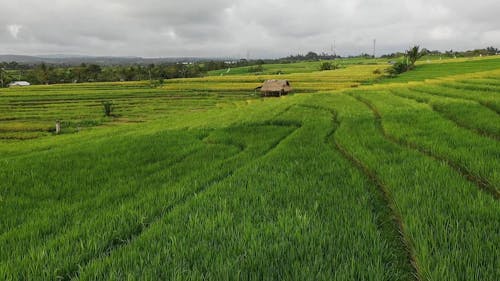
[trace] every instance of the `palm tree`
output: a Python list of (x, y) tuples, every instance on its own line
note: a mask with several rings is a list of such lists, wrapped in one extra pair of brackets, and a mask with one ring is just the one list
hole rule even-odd
[(408, 50), (407, 49), (406, 55), (408, 62), (409, 67), (414, 67), (415, 64), (417, 60), (421, 58), (424, 54), (424, 53), (420, 51), (420, 46), (417, 45)]

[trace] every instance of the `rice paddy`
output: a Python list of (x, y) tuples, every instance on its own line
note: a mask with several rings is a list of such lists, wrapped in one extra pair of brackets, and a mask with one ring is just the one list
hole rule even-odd
[[(345, 68), (329, 71), (316, 71), (317, 63), (272, 65), (261, 74), (250, 74), (236, 68), (231, 75), (169, 80), (157, 88), (147, 82), (99, 83), (39, 86), (0, 90), (0, 280), (437, 280), (500, 280), (500, 58), (493, 58), (424, 62), (413, 71), (392, 79), (382, 77), (381, 71), (390, 66), (384, 61), (345, 63)], [(277, 98), (262, 98), (254, 89), (267, 79), (288, 79), (294, 88), (294, 94)], [(103, 101), (111, 101), (115, 108), (111, 117), (104, 117)], [(62, 132), (54, 134), (55, 120), (61, 120)], [(283, 69), (284, 75), (271, 74), (278, 68)]]

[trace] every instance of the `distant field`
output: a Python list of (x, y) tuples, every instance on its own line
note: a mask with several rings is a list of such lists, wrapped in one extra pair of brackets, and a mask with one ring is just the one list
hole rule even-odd
[[(317, 72), (320, 68), (320, 65), (326, 61), (304, 62), (282, 64), (262, 64), (263, 71), (257, 73), (253, 73), (248, 70), (255, 66), (244, 67), (230, 68), (219, 70), (211, 71), (207, 74), (211, 76), (221, 76), (244, 75), (271, 75), (282, 74), (305, 73)], [(351, 65), (371, 65), (375, 64), (382, 65), (387, 65), (388, 60), (384, 59), (340, 59), (334, 60), (327, 61), (340, 66), (343, 67)]]
[(384, 82), (389, 83), (399, 82), (420, 81), (427, 79), (437, 78), (460, 74), (472, 73), (473, 72), (493, 70), (498, 69), (498, 65), (500, 64), (500, 56), (496, 56), (491, 58), (467, 58), (453, 59), (449, 59), (441, 61), (437, 60), (427, 62), (425, 61), (419, 62), (415, 70), (404, 74), (396, 78), (384, 80)]
[[(275, 77), (268, 75), (251, 76), (210, 77), (202, 78), (180, 79), (167, 80), (165, 84), (158, 88), (152, 88), (149, 82), (93, 83), (32, 86), (25, 88), (16, 88), (0, 90), (0, 139), (28, 139), (51, 135), (51, 130), (54, 130), (56, 120), (62, 121), (64, 133), (77, 132), (88, 128), (105, 124), (134, 123), (197, 110), (205, 110), (219, 105), (259, 98), (261, 96), (253, 90), (264, 81)], [(300, 73), (279, 76), (284, 79), (289, 79), (293, 84), (295, 92), (312, 92), (353, 87), (377, 79), (380, 75), (372, 72), (383, 67), (370, 65), (362, 66), (355, 65), (343, 69), (311, 73)], [(102, 101), (113, 101), (115, 108), (115, 118), (104, 118)]]
[[(387, 64), (352, 64), (340, 70), (320, 72), (305, 64), (303, 74), (298, 66), (287, 75), (233, 75), (171, 80), (160, 88), (151, 88), (148, 83), (101, 83), (45, 86), (0, 90), (0, 278), (7, 280), (433, 280), (500, 280), (500, 58), (423, 62), (413, 71), (391, 79), (384, 79), (373, 70), (386, 68)], [(261, 98), (252, 90), (263, 81), (272, 78), (289, 79), (297, 93), (279, 98)], [(116, 117), (103, 117), (101, 103), (104, 99), (116, 103)], [(50, 130), (57, 119), (64, 121), (63, 133), (55, 136)]]

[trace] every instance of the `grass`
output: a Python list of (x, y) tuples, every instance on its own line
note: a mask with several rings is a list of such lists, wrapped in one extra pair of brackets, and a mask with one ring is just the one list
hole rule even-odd
[[(439, 113), (444, 117), (452, 121), (457, 125), (468, 129), (485, 136), (498, 140), (500, 140), (500, 120), (497, 113), (484, 107), (480, 104), (473, 101), (454, 98), (435, 96), (437, 95), (428, 94), (424, 92), (406, 89), (398, 89), (392, 91), (393, 94), (415, 100), (418, 102), (429, 104), (433, 110)], [(470, 116), (474, 116), (476, 118), (470, 118)]]
[(500, 62), (500, 56), (492, 56), (492, 57), (457, 59), (455, 63), (453, 60), (445, 60), (441, 62), (431, 61), (427, 62), (423, 61), (418, 63), (415, 70), (405, 73), (395, 78), (389, 79), (384, 82), (388, 83), (395, 83), (417, 81), (422, 81), (426, 79), (440, 78), (455, 75), (471, 73), (492, 70), (498, 70), (498, 65)]
[(378, 111), (383, 118), (383, 125), (387, 132), (399, 141), (404, 142), (432, 155), (448, 161), (461, 170), (474, 175), (487, 186), (498, 191), (496, 187), (500, 185), (499, 170), (500, 166), (497, 141), (483, 137), (458, 126), (452, 122), (442, 117), (427, 105), (384, 93), (379, 93), (375, 95), (368, 95), (364, 96)]
[[(412, 247), (421, 280), (493, 280), (499, 273), (495, 265), (497, 256), (495, 252), (499, 242), (495, 229), (499, 227), (497, 219), (499, 204), (491, 195), (481, 190), (444, 162), (438, 161), (404, 144), (389, 137), (385, 124), (386, 114), (379, 120), (372, 109), (355, 97), (370, 98), (379, 94), (359, 91), (348, 95), (324, 95), (313, 103), (328, 104), (330, 108), (338, 112), (340, 125), (334, 137), (351, 154), (362, 162), (386, 187), (394, 201), (396, 211), (401, 214), (405, 236)], [(391, 114), (401, 117), (400, 112)]]
[[(63, 120), (62, 133), (75, 133), (98, 125), (142, 122), (195, 111), (202, 111), (223, 105), (257, 99), (260, 95), (253, 90), (264, 81), (276, 77), (268, 75), (255, 76), (207, 77), (203, 78), (167, 80), (165, 84), (158, 88), (151, 88), (147, 82), (92, 83), (39, 86), (31, 86), (27, 88), (17, 88), (2, 90), (0, 94), (0, 139), (14, 140), (32, 139), (51, 135), (57, 120)], [(280, 76), (291, 81), (296, 92), (311, 92), (329, 89), (340, 89), (358, 86), (381, 76), (373, 73), (373, 69), (381, 66), (365, 65), (354, 65), (343, 69), (318, 73), (299, 73)], [(106, 100), (113, 103), (113, 119), (103, 115), (103, 104)]]
[[(255, 73), (250, 72), (254, 66), (231, 68), (232, 67), (226, 69), (210, 71), (208, 74), (211, 76), (237, 76), (246, 75), (250, 76), (254, 75), (272, 75), (281, 74), (308, 73), (318, 72), (322, 63), (326, 61), (311, 61), (309, 62), (298, 62), (283, 64), (263, 64), (262, 67), (263, 71)], [(326, 60), (331, 63), (342, 67), (356, 65), (379, 65), (379, 68), (384, 68), (384, 64), (387, 65), (387, 60), (383, 59), (373, 59), (355, 58), (351, 59)]]
[[(236, 277), (239, 270), (245, 272), (247, 279), (306, 278), (310, 275), (320, 279), (360, 278), (377, 280), (385, 277), (382, 260), (371, 255), (375, 252), (383, 255), (386, 246), (380, 238), (374, 223), (373, 213), (356, 203), (359, 199), (369, 205), (368, 183), (342, 159), (336, 159), (339, 155), (333, 151), (324, 153), (319, 161), (311, 161), (309, 153), (317, 153), (325, 148), (322, 139), (309, 139), (310, 133), (320, 131), (325, 137), (332, 128), (330, 114), (322, 114), (321, 122), (317, 122), (318, 114), (313, 114), (314, 120), (304, 120), (302, 125), (265, 155), (246, 164), (223, 180), (218, 182), (189, 203), (175, 210), (159, 224), (154, 226), (141, 238), (101, 260), (97, 260), (82, 273), (83, 279), (116, 278), (138, 278), (142, 276), (159, 276), (166, 279), (187, 278), (199, 279), (210, 271), (209, 278), (217, 280)], [(315, 111), (305, 108), (295, 107), (280, 117), (299, 121)], [(160, 265), (170, 261), (174, 266), (161, 272), (154, 266), (144, 271), (141, 264), (150, 263)], [(354, 184), (345, 192), (338, 188), (331, 188), (332, 183), (340, 187), (347, 180), (352, 180)], [(345, 172), (345, 177), (330, 177), (332, 169)], [(343, 225), (345, 230), (341, 236), (333, 234), (337, 225)], [(314, 165), (316, 173), (306, 175), (308, 165)], [(330, 200), (338, 196), (342, 197), (343, 204), (336, 204)], [(184, 273), (182, 264), (189, 262), (191, 270)], [(354, 258), (357, 262), (355, 269), (347, 266)], [(179, 246), (196, 240), (189, 249)], [(126, 276), (121, 269), (124, 265), (131, 270)], [(353, 211), (360, 215), (355, 219), (348, 218)], [(305, 265), (293, 268), (288, 265), (299, 262)], [(324, 229), (331, 229), (331, 235), (325, 236)], [(333, 264), (331, 269), (324, 268), (322, 264)], [(309, 255), (310, 251), (319, 252), (317, 256)], [(217, 253), (211, 250), (214, 245), (219, 249)], [(165, 240), (159, 238), (165, 235), (171, 238)], [(273, 241), (274, 247), (264, 247)], [(219, 232), (221, 225), (227, 230)], [(290, 176), (290, 171), (295, 171), (295, 176)], [(164, 229), (172, 229), (167, 234)], [(340, 251), (331, 251), (334, 249), (345, 249)], [(300, 147), (308, 148), (295, 150)]]
[[(288, 69), (289, 75), (244, 74), (244, 69), (235, 69), (231, 75), (169, 80), (162, 87), (152, 88), (145, 82), (38, 86), (0, 90), (0, 278), (6, 280), (164, 280), (498, 280), (500, 276), (499, 235), (500, 148), (499, 142), (500, 63), (496, 57), (479, 59), (424, 62), (417, 70), (393, 79), (384, 79), (372, 71), (386, 65), (372, 60), (349, 62), (340, 70), (317, 72), (311, 63), (263, 66), (269, 73), (276, 67)], [(289, 79), (296, 90), (295, 94), (278, 98), (261, 99), (253, 90), (261, 81), (277, 77)], [(104, 117), (102, 102), (110, 100), (116, 107), (112, 117)], [(63, 133), (56, 136), (51, 132), (54, 120), (63, 120)]]

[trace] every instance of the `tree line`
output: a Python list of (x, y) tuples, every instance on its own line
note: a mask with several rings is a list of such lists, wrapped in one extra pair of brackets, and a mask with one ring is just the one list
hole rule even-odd
[[(429, 50), (424, 47), (421, 51), (422, 56), (432, 56), (449, 57), (447, 58), (456, 57), (467, 57), (488, 56), (500, 54), (500, 50), (494, 47), (487, 47), (487, 48), (471, 50), (464, 51), (460, 51), (448, 50), (443, 52), (436, 50)], [(397, 52), (389, 54), (383, 55), (382, 54), (381, 58), (395, 58), (404, 57), (407, 53)]]
[[(266, 59), (248, 60), (244, 59), (229, 61), (216, 60), (201, 62), (168, 63), (143, 65), (139, 64), (129, 65), (102, 66), (97, 64), (82, 64), (78, 66), (58, 65), (42, 63), (38, 64), (22, 64), (15, 62), (0, 62), (0, 86), (6, 86), (13, 81), (23, 80), (35, 84), (77, 83), (90, 82), (105, 82), (150, 80), (161, 81), (165, 79), (200, 77), (206, 75), (208, 71), (224, 69), (231, 67), (252, 66), (251, 72), (260, 72), (263, 64), (274, 63), (289, 63), (303, 61), (333, 60), (342, 57), (324, 53), (309, 52), (304, 55), (299, 54), (277, 59)], [(493, 47), (460, 52), (451, 50), (443, 52), (424, 49), (418, 52), (420, 57), (426, 55), (433, 56), (456, 57), (485, 56), (499, 54), (500, 50)], [(393, 53), (381, 56), (383, 58), (393, 58), (408, 57), (408, 53)], [(411, 69), (411, 65), (398, 65), (401, 71)], [(363, 54), (358, 57), (372, 57), (369, 55)]]
[(83, 63), (78, 66), (56, 65), (43, 63), (30, 65), (13, 62), (4, 62), (0, 63), (0, 78), (5, 86), (12, 81), (24, 80), (34, 84), (78, 83), (89, 82), (141, 81), (142, 80), (158, 80), (178, 78), (188, 78), (205, 76), (208, 71), (223, 69), (230, 67), (236, 67), (266, 64), (266, 62), (262, 60), (249, 61), (242, 59), (235, 61), (211, 61), (195, 63), (191, 62), (141, 65), (140, 64), (132, 65), (103, 66), (96, 64), (87, 64)]
[[(88, 82), (135, 81), (153, 79), (164, 79), (179, 78), (196, 77), (201, 76), (204, 70), (202, 66), (198, 64), (147, 65), (113, 66), (102, 67), (96, 64), (83, 64), (75, 67), (52, 65), (42, 63), (34, 66), (14, 69), (4, 67), (4, 76), (6, 81), (25, 80), (33, 84), (77, 83)], [(5, 69), (10, 69), (16, 71), (5, 71)]]

